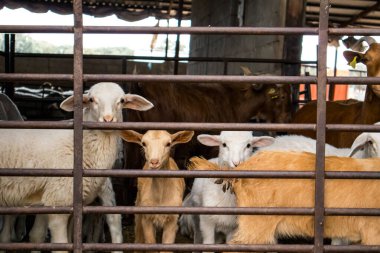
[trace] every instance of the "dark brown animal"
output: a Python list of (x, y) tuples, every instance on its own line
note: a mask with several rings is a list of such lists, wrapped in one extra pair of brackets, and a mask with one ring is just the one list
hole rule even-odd
[[(364, 102), (353, 103), (342, 106), (341, 102), (327, 102), (326, 106), (327, 119), (327, 123), (336, 124), (373, 124), (380, 121), (380, 84), (376, 84), (367, 86)], [(356, 62), (365, 64), (367, 68), (367, 76), (372, 77), (376, 77), (380, 76), (380, 43), (372, 43), (367, 51), (364, 53), (349, 51), (344, 51), (344, 56), (350, 64), (356, 56)], [(355, 139), (360, 133), (358, 132), (333, 132), (327, 134), (326, 139), (327, 143), (340, 147), (350, 147)], [(316, 103), (310, 105), (306, 105), (297, 112), (292, 122), (295, 123), (316, 123)], [(301, 134), (311, 137), (315, 137), (315, 133), (309, 132), (298, 132)]]
[[(148, 99), (150, 99), (155, 106), (151, 112), (147, 111), (146, 114), (130, 112), (127, 116), (128, 121), (147, 122), (225, 122), (229, 123), (236, 122), (247, 122), (253, 118), (259, 119), (266, 122), (276, 122), (287, 123), (291, 118), (290, 110), (291, 106), (290, 89), (289, 85), (279, 85), (235, 84), (201, 84), (145, 83), (133, 85), (131, 91), (136, 94), (144, 95)], [(204, 152), (208, 149), (193, 140), (186, 149), (181, 148), (180, 154), (176, 153), (175, 159), (181, 168), (182, 166), (177, 157), (184, 160), (193, 155), (203, 155), (209, 158), (211, 157)], [(135, 155), (131, 155), (130, 152), (139, 153), (128, 146), (127, 151), (127, 161), (127, 168), (139, 168), (141, 165)], [(216, 153), (210, 154), (216, 156)]]

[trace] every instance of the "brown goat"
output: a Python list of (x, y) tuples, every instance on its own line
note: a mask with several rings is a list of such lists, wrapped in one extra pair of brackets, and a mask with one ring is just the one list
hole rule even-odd
[[(145, 154), (146, 161), (143, 170), (178, 170), (178, 166), (170, 156), (170, 151), (171, 147), (179, 143), (185, 143), (191, 140), (194, 133), (193, 131), (181, 131), (174, 134), (170, 134), (166, 131), (152, 130), (148, 131), (143, 135), (134, 131), (128, 130), (121, 132), (121, 136), (125, 141), (137, 143), (142, 146)], [(183, 178), (138, 178), (138, 189), (136, 202), (136, 206), (181, 206), (185, 188), (185, 184)], [(174, 243), (176, 234), (178, 227), (177, 222), (179, 214), (135, 214), (135, 243), (156, 243), (156, 229), (163, 229), (162, 239), (162, 243)]]
[[(354, 122), (358, 122), (361, 117), (361, 113), (363, 105), (363, 102), (351, 99), (344, 101), (326, 101), (326, 124), (351, 124)], [(326, 143), (327, 143), (336, 147), (350, 147), (355, 139), (360, 133), (346, 132), (336, 132), (326, 131)], [(316, 123), (317, 107), (317, 103), (314, 101), (304, 105), (302, 108), (297, 111), (293, 120), (292, 123)], [(316, 137), (316, 131), (296, 131), (295, 134), (303, 135), (315, 139)]]
[[(315, 191), (315, 183), (313, 179), (265, 179), (261, 178), (251, 179), (233, 179), (232, 186), (236, 195), (238, 207), (278, 207), (309, 208), (314, 207)], [(233, 237), (227, 244), (275, 244), (279, 236), (299, 236), (314, 237), (314, 216), (282, 215), (238, 215), (238, 227)], [(325, 208), (380, 208), (380, 187), (378, 180), (343, 179), (327, 179), (325, 183)], [(346, 238), (353, 242), (359, 242), (364, 245), (380, 245), (380, 217), (348, 216), (326, 216), (323, 236), (331, 238)], [(262, 151), (234, 169), (239, 170), (249, 170), (253, 171), (268, 170), (293, 171), (315, 171), (315, 155), (310, 153), (303, 153), (272, 151)], [(380, 171), (380, 159), (376, 158), (368, 159), (360, 159), (337, 157), (326, 157), (326, 171)], [(220, 169), (215, 165), (204, 159), (193, 158), (190, 169), (202, 169), (215, 170)]]
[[(354, 104), (349, 104), (345, 106), (342, 106), (333, 102), (327, 103), (326, 111), (327, 123), (346, 124), (373, 124), (380, 121), (380, 84), (367, 86), (364, 103)], [(371, 43), (369, 49), (364, 54), (359, 52), (347, 51), (344, 52), (344, 56), (349, 63), (356, 57), (356, 62), (365, 64), (367, 68), (367, 76), (372, 77), (376, 77), (380, 76), (380, 43)], [(326, 142), (337, 147), (350, 147), (355, 139), (360, 133), (356, 132), (334, 132), (326, 135)], [(316, 105), (315, 103), (309, 106), (315, 108), (310, 108), (305, 106), (296, 113), (293, 123), (316, 123), (316, 117), (311, 112), (316, 112)], [(297, 132), (310, 137), (315, 137), (315, 133), (309, 132)], [(313, 115), (312, 119), (309, 115)]]

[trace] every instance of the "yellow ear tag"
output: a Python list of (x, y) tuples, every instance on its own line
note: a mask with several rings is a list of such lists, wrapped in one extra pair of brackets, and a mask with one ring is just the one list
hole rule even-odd
[(357, 60), (357, 56), (355, 56), (351, 62), (349, 64), (351, 67), (355, 69), (356, 68)]

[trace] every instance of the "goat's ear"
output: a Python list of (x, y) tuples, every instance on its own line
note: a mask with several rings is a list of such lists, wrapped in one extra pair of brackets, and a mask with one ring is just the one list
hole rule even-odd
[(214, 135), (202, 134), (197, 136), (197, 140), (202, 144), (208, 146), (219, 146), (221, 143), (220, 139), (220, 135)]
[(171, 135), (172, 141), (172, 145), (175, 145), (179, 143), (185, 143), (189, 142), (192, 138), (194, 134), (194, 131), (180, 131)]
[[(65, 99), (65, 100), (61, 102), (60, 107), (62, 110), (67, 111), (69, 112), (74, 111), (74, 97), (73, 95), (69, 97)], [(88, 107), (89, 103), (89, 98), (87, 94), (83, 94), (83, 108), (84, 108)]]
[(131, 130), (123, 130), (118, 132), (121, 138), (127, 142), (131, 142), (139, 144), (141, 144), (141, 140), (143, 135), (135, 131)]
[(251, 145), (254, 147), (265, 147), (270, 145), (274, 143), (275, 139), (273, 137), (267, 136), (262, 136), (258, 137), (253, 137), (253, 139), (251, 141)]
[(357, 63), (362, 62), (362, 61), (364, 54), (358, 52), (350, 51), (345, 51), (344, 50), (343, 55), (349, 64), (350, 63), (355, 59), (353, 58), (357, 57), (356, 60)]
[(124, 104), (123, 108), (126, 108), (141, 111), (146, 111), (152, 108), (153, 108), (154, 105), (149, 101), (141, 96), (132, 94), (127, 94), (125, 95), (124, 96)]
[[(368, 133), (362, 133), (356, 138), (352, 145), (350, 150), (351, 150), (348, 156), (350, 157), (354, 157), (355, 154), (361, 150), (362, 150), (368, 145), (373, 145), (373, 141), (371, 137)], [(357, 157), (360, 158), (366, 158), (364, 157)]]

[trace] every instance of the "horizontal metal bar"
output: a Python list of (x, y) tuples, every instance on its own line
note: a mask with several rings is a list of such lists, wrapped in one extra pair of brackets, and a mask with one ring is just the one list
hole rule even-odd
[(329, 131), (352, 131), (359, 132), (357, 131), (374, 132), (380, 132), (380, 125), (374, 125), (356, 124), (326, 124), (326, 129)]
[(330, 35), (358, 35), (356, 36), (363, 35), (363, 36), (368, 35), (376, 36), (380, 35), (380, 32), (378, 28), (360, 28), (354, 27), (356, 28), (329, 28), (328, 31)]
[[(312, 61), (281, 59), (257, 58), (247, 58), (225, 57), (175, 57), (153, 56), (127, 55), (84, 55), (83, 58), (86, 59), (100, 59), (127, 60), (153, 60), (174, 61), (178, 61), (182, 62), (187, 61), (212, 62), (244, 62), (267, 63), (274, 63), (297, 64), (317, 64), (316, 60)], [(15, 53), (15, 58), (40, 58), (44, 57), (51, 58), (62, 58), (69, 59), (73, 58), (73, 54), (52, 54), (46, 53), (42, 54), (38, 53)], [(0, 55), (5, 53), (0, 51)]]
[(73, 26), (59, 26), (29, 25), (0, 25), (0, 33), (73, 33), (74, 31)]
[(327, 77), (327, 83), (336, 84), (349, 84), (353, 85), (372, 84), (379, 84), (380, 82), (380, 77)]
[(210, 27), (212, 26), (204, 27), (128, 27), (116, 26), (112, 27), (100, 26), (83, 26), (83, 33), (96, 33), (135, 34), (161, 34), (159, 33), (168, 34), (211, 34), (213, 35), (218, 34), (241, 35), (292, 35), (299, 34), (318, 35), (318, 28), (299, 27)]
[(150, 206), (116, 206), (112, 207), (96, 206), (87, 206), (83, 207), (83, 213), (109, 213), (138, 214), (205, 214), (219, 214), (242, 215), (314, 215), (314, 208), (271, 208), (261, 207), (257, 208), (245, 207), (186, 207), (162, 206), (158, 207)]
[(0, 121), (0, 128), (5, 128), (26, 129), (31, 129), (29, 128), (38, 129), (73, 129), (73, 122), (71, 121)]
[(184, 82), (189, 83), (196, 83), (200, 82), (205, 83), (211, 83), (215, 82), (222, 83), (257, 83), (268, 84), (279, 83), (283, 84), (316, 83), (318, 78), (311, 76), (256, 76), (216, 75), (136, 75), (108, 74), (102, 75), (96, 74), (84, 74), (84, 81), (124, 81), (139, 82), (176, 83), (180, 83)]
[[(126, 129), (141, 130), (155, 129), (158, 130), (181, 130), (185, 129), (190, 130), (246, 130), (259, 131), (263, 130), (272, 131), (290, 131), (288, 132), (303, 130), (316, 131), (316, 124), (306, 123), (307, 124), (275, 123), (213, 123), (191, 122), (121, 122), (117, 123), (95, 122), (84, 121), (83, 124), (84, 129), (122, 130)], [(29, 129), (33, 128), (40, 129), (73, 129), (73, 121), (0, 121), (0, 128)], [(380, 125), (350, 124), (326, 124), (327, 131), (353, 131), (380, 132)]]
[(56, 250), (61, 250), (69, 251), (73, 249), (73, 244), (71, 243), (59, 243), (61, 244), (55, 243), (0, 243), (0, 249), (5, 250), (45, 250), (43, 251), (49, 250), (53, 250), (58, 251)]
[[(277, 170), (265, 171), (252, 171), (230, 170), (220, 170), (216, 171), (196, 170), (192, 171), (186, 170), (171, 171), (167, 170), (153, 170), (131, 169), (127, 170), (119, 169), (108, 170), (98, 169), (87, 169), (83, 171), (83, 175), (87, 177), (143, 177), (184, 178), (257, 178), (300, 179), (314, 179), (315, 175), (315, 171), (281, 171)], [(64, 177), (72, 177), (74, 172), (70, 169), (64, 169), (46, 168), (42, 169), (32, 168), (25, 168), (21, 169), (15, 168), (0, 168), (0, 176), (37, 176)], [(380, 172), (355, 172), (347, 170), (348, 171), (329, 171), (325, 172), (326, 179), (380, 179)]]
[(84, 176), (95, 177), (102, 177), (106, 176), (115, 177), (165, 177), (175, 178), (180, 177), (189, 178), (193, 178), (197, 177), (202, 178), (266, 178), (282, 178), (291, 179), (291, 178), (306, 179), (304, 178), (310, 179), (314, 178), (316, 172), (310, 171), (258, 171), (224, 170), (213, 171), (197, 170), (192, 171), (186, 170), (180, 170), (176, 171), (168, 170), (144, 170), (140, 169), (132, 170), (120, 170), (116, 169), (112, 170), (87, 169), (83, 171)]
[(85, 129), (112, 129), (119, 130), (128, 129), (137, 130), (142, 129), (146, 130), (150, 129), (163, 130), (228, 130), (250, 130), (285, 131), (311, 130), (315, 130), (315, 124), (302, 124), (262, 123), (212, 123), (190, 122), (134, 122), (112, 123), (108, 123), (84, 122), (83, 125)]
[(40, 74), (20, 73), (0, 73), (0, 80), (5, 81), (47, 81), (45, 80), (54, 81), (73, 81), (73, 75), (71, 74)]
[(376, 208), (325, 208), (325, 215), (330, 216), (380, 216), (380, 209)]
[[(291, 244), (283, 245), (279, 244), (271, 245), (250, 245), (238, 244), (234, 245), (220, 244), (215, 245), (201, 244), (145, 244), (123, 243), (111, 244), (113, 243), (83, 243), (83, 250), (86, 251), (94, 250), (99, 251), (110, 251), (114, 250), (123, 251), (199, 251), (223, 251), (227, 252), (232, 251), (241, 252), (264, 251), (287, 252), (312, 252), (313, 248), (313, 245), (299, 244)], [(55, 244), (51, 243), (0, 243), (0, 248), (4, 250), (72, 250), (72, 244), (70, 243)], [(380, 252), (380, 246), (370, 246), (358, 245), (340, 246), (324, 245), (325, 252)]]
[(205, 244), (137, 244), (127, 243), (121, 244), (101, 243), (103, 244), (95, 243), (84, 243), (83, 246), (84, 251), (94, 250), (103, 251), (117, 250), (132, 251), (179, 251), (192, 252), (196, 251), (219, 252), (238, 251), (247, 252), (254, 252), (258, 251), (273, 252), (311, 252), (313, 248), (313, 245), (294, 245), (296, 244), (288, 245), (248, 245), (238, 244), (234, 245), (220, 244), (213, 245)]
[[(213, 75), (143, 75), (121, 74), (84, 74), (84, 81), (122, 81), (145, 82), (156, 82), (160, 84), (172, 82), (179, 83), (185, 82), (188, 83), (195, 83), (199, 82), (208, 83), (216, 82), (221, 83), (254, 83), (271, 84), (275, 83), (290, 84), (295, 84), (306, 83), (315, 84), (318, 79), (314, 76), (259, 76)], [(0, 79), (3, 81), (38, 81), (51, 80), (72, 81), (74, 77), (70, 74), (40, 74), (18, 73), (0, 73)], [(365, 84), (376, 84), (380, 83), (380, 77), (328, 77), (328, 83), (337, 84), (350, 84), (354, 85)]]
[(24, 206), (22, 207), (0, 207), (0, 214), (47, 214), (51, 213), (56, 214), (68, 214), (73, 212), (73, 208), (72, 207), (64, 206), (55, 207), (37, 206)]

